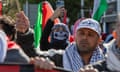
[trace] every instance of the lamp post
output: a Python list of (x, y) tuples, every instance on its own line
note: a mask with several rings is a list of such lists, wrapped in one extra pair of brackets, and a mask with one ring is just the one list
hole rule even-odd
[(26, 0), (26, 2), (25, 6), (26, 4), (25, 9), (25, 13), (27, 17), (29, 13), (28, 14), (29, 7), (28, 9), (29, 5), (28, 0)]
[(85, 17), (84, 16), (84, 8), (83, 10), (84, 4), (84, 0), (81, 0), (80, 4), (81, 2), (81, 18)]

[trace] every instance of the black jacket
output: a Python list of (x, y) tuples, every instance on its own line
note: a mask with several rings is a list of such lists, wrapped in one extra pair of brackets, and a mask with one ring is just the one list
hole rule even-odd
[(47, 22), (47, 23), (42, 33), (41, 39), (40, 42), (40, 49), (44, 51), (51, 49), (57, 49), (55, 50), (63, 49), (63, 51), (66, 47), (67, 45), (68, 47), (69, 41), (68, 39), (63, 41), (57, 41), (53, 40), (55, 41), (51, 40), (51, 41), (50, 43), (48, 39), (50, 35), (51, 37), (50, 39), (52, 39), (52, 35), (51, 35), (52, 29), (54, 25), (54, 23), (50, 18)]
[(42, 33), (41, 39), (40, 42), (40, 49), (43, 50), (47, 50), (51, 48), (50, 44), (48, 40), (48, 38), (51, 32), (52, 27), (54, 26), (54, 22), (53, 21), (49, 19), (47, 22), (47, 23)]
[(34, 49), (34, 44), (33, 46), (34, 38), (34, 32), (30, 27), (27, 32), (23, 34), (22, 34), (18, 32), (17, 33), (17, 39), (16, 40), (17, 44), (19, 44), (23, 50), (29, 57), (33, 57), (38, 56), (38, 55)]

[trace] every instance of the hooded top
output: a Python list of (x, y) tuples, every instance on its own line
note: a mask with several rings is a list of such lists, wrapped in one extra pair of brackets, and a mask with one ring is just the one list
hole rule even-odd
[[(69, 30), (66, 24), (60, 23), (55, 25), (52, 27), (52, 30), (50, 36), (51, 39), (50, 44), (51, 48), (58, 49), (65, 49), (66, 47), (69, 43), (69, 37), (70, 35)], [(60, 29), (60, 27), (62, 28), (64, 29)]]
[[(69, 43), (69, 37), (70, 35), (69, 30), (66, 24), (60, 23), (54, 25), (54, 23), (50, 18), (47, 22), (47, 23), (43, 31), (40, 42), (40, 49), (43, 50), (56, 49), (56, 50), (61, 49), (65, 49), (66, 47)], [(59, 27), (62, 27), (62, 29), (60, 28), (59, 30)]]

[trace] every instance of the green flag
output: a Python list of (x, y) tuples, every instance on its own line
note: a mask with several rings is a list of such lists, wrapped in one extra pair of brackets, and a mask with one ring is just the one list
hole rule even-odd
[(40, 42), (39, 42), (41, 37), (42, 31), (42, 4), (41, 2), (38, 6), (38, 11), (37, 18), (34, 28), (34, 46), (35, 48), (39, 48), (40, 44)]
[(107, 9), (107, 0), (94, 0), (94, 5), (93, 12), (93, 16), (92, 14), (93, 19), (97, 20), (98, 22), (101, 18), (101, 17)]

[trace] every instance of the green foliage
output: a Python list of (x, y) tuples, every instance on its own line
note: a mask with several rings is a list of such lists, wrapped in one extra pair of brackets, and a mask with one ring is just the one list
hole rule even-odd
[[(69, 25), (75, 24), (74, 23), (77, 19), (81, 17), (80, 13), (81, 15), (80, 10), (81, 10), (80, 3), (81, 0), (64, 0), (65, 2), (65, 7), (67, 11), (67, 15), (70, 19)], [(87, 9), (85, 10), (89, 9), (88, 10), (91, 9), (92, 9), (93, 4), (93, 0), (84, 0), (84, 9)], [(45, 0), (27, 0), (30, 2), (28, 3), (38, 4), (40, 2), (45, 1)], [(54, 9), (56, 9), (56, 4), (54, 3), (58, 0), (46, 0), (47, 1), (49, 1), (53, 8)], [(89, 12), (85, 12), (85, 17), (90, 17), (89, 14)], [(23, 4), (25, 0), (20, 0), (23, 1)]]
[(70, 0), (65, 0), (65, 7), (67, 10), (67, 15), (70, 19), (70, 20), (69, 24), (72, 25), (70, 24), (74, 24), (75, 21), (79, 18), (80, 8), (80, 0), (75, 0), (77, 1), (73, 0), (69, 1)]
[[(75, 24), (74, 23), (77, 19), (81, 17), (80, 14), (81, 14), (80, 11), (81, 10), (80, 3), (81, 0), (64, 0), (65, 2), (65, 7), (67, 11), (67, 15), (70, 19), (69, 25)], [(13, 3), (14, 4), (9, 4), (9, 6), (4, 7), (3, 13), (6, 14), (12, 15), (14, 18), (14, 16), (17, 11), (17, 10), (16, 6), (13, 5), (17, 3), (14, 2), (16, 0), (11, 0), (9, 1), (13, 1)], [(84, 8), (85, 10), (90, 9), (92, 9), (93, 5), (93, 0), (84, 0)], [(28, 3), (34, 4), (38, 4), (39, 2), (46, 1), (44, 0), (27, 0), (30, 2)], [(46, 0), (49, 1), (53, 8), (54, 10), (56, 7), (56, 3), (54, 3), (58, 0)], [(19, 0), (21, 7), (22, 8), (24, 7), (22, 7), (26, 0)], [(89, 17), (89, 12), (85, 12), (85, 17)]]

